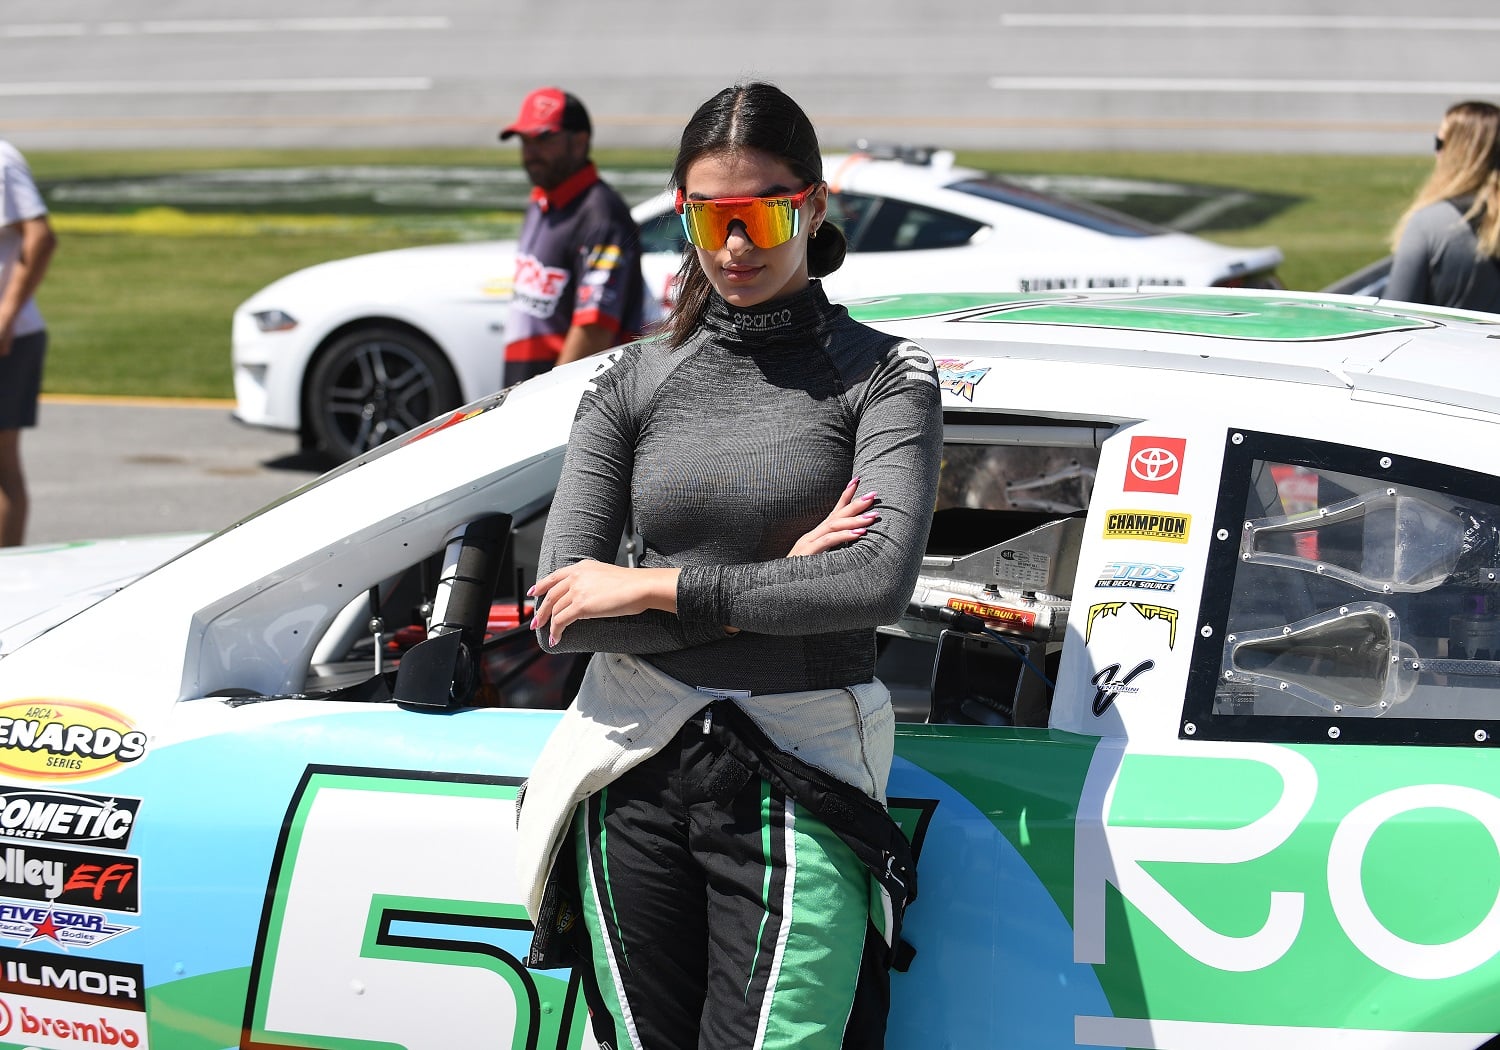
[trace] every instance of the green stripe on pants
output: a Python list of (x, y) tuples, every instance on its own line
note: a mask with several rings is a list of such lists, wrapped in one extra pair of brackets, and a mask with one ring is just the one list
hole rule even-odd
[(777, 945), (770, 990), (763, 1005), (755, 1047), (780, 1050), (839, 1050), (843, 1042), (843, 1024), (828, 1025), (817, 1019), (847, 1019), (856, 987), (869, 915), (869, 878), (867, 869), (837, 836), (801, 806), (793, 804), (787, 827), (788, 878), (781, 939)]

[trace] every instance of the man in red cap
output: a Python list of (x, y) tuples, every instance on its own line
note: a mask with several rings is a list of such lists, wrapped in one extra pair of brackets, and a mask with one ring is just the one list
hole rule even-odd
[(639, 230), (620, 194), (602, 180), (590, 158), (591, 121), (579, 99), (554, 87), (543, 87), (526, 95), (516, 119), (499, 134), (502, 140), (520, 136), (522, 160), (533, 189), (520, 237), (504, 362), (503, 387), (639, 336), (642, 328), (644, 295)]

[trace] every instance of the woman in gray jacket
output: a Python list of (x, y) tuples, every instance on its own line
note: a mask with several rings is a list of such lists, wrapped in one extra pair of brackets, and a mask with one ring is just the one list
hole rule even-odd
[(1435, 139), (1435, 165), (1431, 174), (1400, 221), (1394, 235), (1395, 253), (1384, 299), (1500, 313), (1500, 108), (1485, 101), (1466, 101), (1448, 108)]

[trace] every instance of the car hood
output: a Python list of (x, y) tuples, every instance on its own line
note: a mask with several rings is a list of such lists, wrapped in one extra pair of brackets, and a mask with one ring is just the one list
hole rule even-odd
[(335, 294), (335, 301), (349, 298), (351, 290), (358, 290), (360, 299), (370, 302), (415, 299), (431, 301), (434, 295), (443, 300), (510, 297), (518, 243), (512, 240), (491, 240), (407, 248), (360, 255), (322, 263), (294, 272), (266, 286), (239, 307), (242, 311), (269, 308), (288, 309), (304, 303), (317, 304)]
[(13, 548), (0, 552), (0, 657), (134, 580), (204, 539), (207, 533), (183, 533), (125, 539), (71, 542)]

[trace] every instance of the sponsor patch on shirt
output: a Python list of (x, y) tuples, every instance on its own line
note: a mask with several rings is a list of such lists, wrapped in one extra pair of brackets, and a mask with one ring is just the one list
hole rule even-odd
[(571, 275), (565, 269), (546, 266), (533, 256), (523, 254), (518, 257), (513, 293), (513, 305), (534, 317), (549, 318), (555, 313), (559, 301), (566, 289)]

